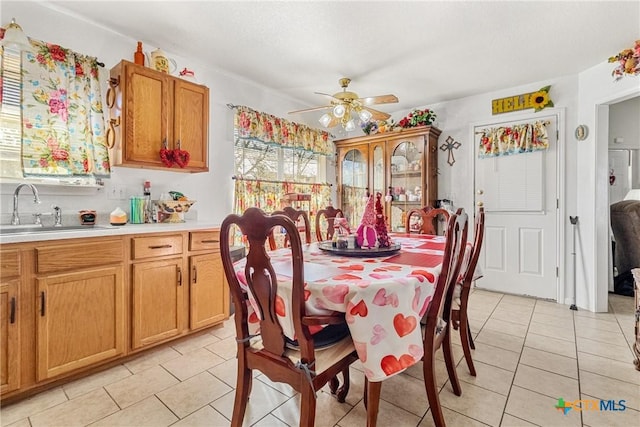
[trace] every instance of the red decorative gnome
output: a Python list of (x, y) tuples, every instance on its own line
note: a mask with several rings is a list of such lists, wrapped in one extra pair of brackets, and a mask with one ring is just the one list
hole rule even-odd
[(386, 248), (390, 247), (390, 240), (387, 232), (387, 228), (382, 206), (381, 201), (382, 194), (379, 191), (376, 195), (376, 202), (375, 206), (376, 214), (375, 230), (377, 235), (378, 247)]

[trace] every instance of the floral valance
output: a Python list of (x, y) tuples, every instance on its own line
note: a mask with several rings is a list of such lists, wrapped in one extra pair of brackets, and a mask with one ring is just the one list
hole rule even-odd
[(334, 151), (333, 144), (329, 139), (330, 136), (328, 132), (314, 129), (305, 125), (296, 123), (271, 115), (253, 110), (247, 107), (237, 105), (234, 120), (235, 128), (237, 129), (239, 138), (248, 139), (254, 139), (264, 142), (294, 148), (302, 149), (325, 155), (333, 155)]
[(91, 176), (104, 177), (110, 175), (110, 167), (105, 137), (105, 128), (100, 84), (98, 76), (98, 62), (96, 58), (80, 54), (61, 46), (30, 39), (32, 51), (22, 52), (21, 70), (22, 78), (22, 168), (25, 176)]
[(549, 140), (547, 131), (545, 126), (550, 122), (542, 121), (536, 121), (533, 123), (529, 123), (503, 127), (498, 127), (485, 129), (476, 133), (481, 135), (479, 144), (478, 157), (481, 158), (518, 154), (549, 149)]

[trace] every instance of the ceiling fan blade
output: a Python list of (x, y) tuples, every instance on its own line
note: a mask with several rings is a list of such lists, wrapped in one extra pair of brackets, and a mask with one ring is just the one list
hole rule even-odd
[(390, 118), (391, 116), (390, 114), (377, 110), (373, 109), (369, 107), (363, 106), (362, 108), (368, 111), (372, 114), (372, 119), (377, 120), (386, 120)]
[(331, 97), (329, 98), (340, 100), (340, 99), (335, 97), (334, 95), (320, 92), (314, 92), (314, 94), (316, 94)]
[(372, 97), (360, 98), (356, 100), (360, 102), (364, 105), (384, 104), (393, 103), (397, 103), (398, 99), (395, 95), (391, 94), (386, 94), (388, 95), (383, 95)]
[(317, 111), (334, 107), (331, 105), (327, 105), (329, 106), (312, 107), (314, 108), (303, 109), (289, 112), (288, 114), (302, 113), (314, 111)]

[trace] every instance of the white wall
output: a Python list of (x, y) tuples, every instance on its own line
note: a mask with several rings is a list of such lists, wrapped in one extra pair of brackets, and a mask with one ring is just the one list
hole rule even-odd
[[(128, 195), (141, 194), (144, 180), (151, 180), (153, 197), (169, 190), (180, 190), (198, 202), (193, 206), (198, 218), (219, 223), (232, 209), (234, 184), (231, 178), (234, 172), (233, 141), (233, 112), (225, 104), (243, 105), (281, 117), (287, 117), (288, 111), (306, 107), (258, 84), (235, 77), (210, 68), (196, 60), (181, 58), (175, 51), (166, 53), (177, 61), (178, 67), (187, 67), (194, 70), (198, 82), (210, 88), (209, 173), (192, 174), (118, 167), (114, 167), (111, 178), (106, 180), (104, 189), (53, 188), (39, 187), (43, 203), (38, 206), (30, 203), (26, 195), (20, 196), (20, 212), (25, 214), (48, 210), (51, 204), (58, 204), (67, 215), (75, 214), (80, 209), (97, 209), (100, 219), (106, 220), (106, 215), (118, 205), (128, 211)], [(132, 60), (137, 43), (135, 37), (124, 36), (53, 10), (34, 2), (1, 2), (0, 9), (3, 23), (14, 16), (29, 37), (61, 45), (81, 53), (95, 56), (105, 64), (102, 74), (104, 98), (109, 69), (123, 59)], [(2, 222), (6, 223), (12, 206), (11, 197), (15, 184), (0, 185)], [(106, 197), (112, 186), (125, 187), (127, 196), (124, 200), (111, 200)], [(144, 51), (150, 51), (156, 48), (150, 41), (144, 43)]]

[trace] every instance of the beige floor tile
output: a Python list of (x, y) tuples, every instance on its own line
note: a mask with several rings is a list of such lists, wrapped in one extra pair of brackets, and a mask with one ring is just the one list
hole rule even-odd
[(538, 312), (534, 312), (532, 316), (531, 321), (552, 326), (559, 326), (568, 325), (568, 322), (566, 316), (559, 316), (551, 314), (547, 314)]
[[(217, 411), (210, 406), (207, 405), (172, 425), (172, 427), (227, 427), (230, 425), (230, 421)], [(270, 425), (276, 426), (276, 423)]]
[(551, 326), (553, 325), (539, 323), (532, 321), (529, 326), (528, 333), (530, 333), (545, 336), (564, 340), (566, 341), (575, 342), (575, 334), (573, 328), (569, 326), (563, 326), (560, 324), (557, 326)]
[(491, 329), (483, 329), (478, 335), (476, 339), (475, 338), (476, 348), (478, 343), (484, 343), (507, 350), (515, 352), (519, 352), (522, 350), (524, 343), (524, 338), (512, 335), (508, 335)]
[(482, 343), (477, 343), (476, 348), (473, 353), (473, 357), (474, 361), (478, 361), (515, 372), (519, 358), (519, 353), (507, 350)]
[[(338, 403), (334, 396), (320, 391), (317, 395), (316, 406), (315, 426), (320, 427), (328, 427), (336, 425), (348, 412), (352, 410), (352, 406), (345, 403)], [(291, 398), (271, 412), (272, 415), (289, 425), (294, 426), (298, 426), (300, 419), (300, 396), (299, 394)]]
[(582, 393), (601, 399), (609, 400), (610, 399), (622, 399), (626, 400), (626, 406), (636, 410), (640, 410), (640, 385), (621, 381), (587, 371), (581, 370), (580, 375), (580, 384)]
[(520, 364), (530, 366), (559, 374), (570, 378), (578, 379), (578, 374), (577, 359), (563, 356), (528, 347), (524, 347), (520, 360)]
[(496, 309), (491, 315), (491, 320), (499, 320), (507, 322), (526, 326), (528, 325), (532, 314), (526, 313), (520, 313), (511, 311)]
[(463, 394), (467, 383), (507, 396), (514, 376), (514, 372), (506, 370), (474, 360), (474, 365), (476, 369), (476, 377), (470, 375), (465, 361), (458, 364), (457, 371), (458, 377), (461, 383)]
[(579, 387), (578, 380), (536, 368), (525, 365), (519, 365), (515, 375), (513, 384), (525, 389), (549, 396), (553, 398), (558, 398), (562, 397), (573, 400), (579, 398)]
[(630, 349), (627, 345), (621, 346), (608, 343), (604, 343), (600, 341), (595, 341), (590, 339), (579, 337), (577, 341), (578, 352), (588, 353), (624, 362), (633, 360), (633, 355)]
[(383, 381), (381, 389), (381, 398), (390, 403), (421, 417), (427, 411), (428, 407), (427, 397), (424, 382), (408, 375), (396, 375)]
[(109, 394), (122, 409), (129, 406), (178, 383), (179, 381), (162, 367), (158, 366), (143, 371), (112, 384), (105, 386), (105, 388)]
[(592, 312), (585, 310), (579, 310), (575, 312), (575, 317), (584, 317), (597, 319), (601, 320), (612, 321), (616, 321), (616, 317), (615, 313), (611, 312), (606, 313), (602, 312)]
[(292, 387), (285, 383), (281, 383), (272, 381), (264, 374), (260, 373), (257, 377), (254, 378), (253, 382), (259, 381), (263, 383), (285, 395), (289, 397), (293, 397), (297, 393)]
[(631, 361), (623, 362), (586, 353), (578, 352), (578, 358), (580, 371), (586, 371), (612, 378), (625, 382), (640, 385), (640, 378)]
[[(458, 364), (462, 359), (464, 357), (464, 353), (461, 346), (459, 342), (459, 338), (452, 336), (452, 349), (454, 364)], [(444, 355), (442, 347), (436, 351), (436, 360), (444, 361)], [(457, 331), (453, 331), (456, 333), (457, 335)]]
[(216, 354), (226, 360), (235, 359), (237, 356), (237, 343), (234, 337), (229, 337), (214, 343), (210, 345), (206, 346), (206, 349)]
[[(351, 367), (350, 370), (350, 385), (348, 393), (344, 402), (352, 406), (356, 405), (363, 397), (364, 385), (364, 380), (365, 376), (363, 372)], [(321, 390), (328, 394), (332, 394), (331, 393), (328, 383)], [(339, 379), (342, 385), (343, 380), (341, 375), (339, 375)], [(403, 373), (399, 375), (407, 375)]]
[(288, 425), (281, 420), (270, 414), (269, 414), (263, 418), (258, 422), (253, 425), (253, 427), (288, 427)]
[(118, 366), (72, 382), (64, 385), (63, 388), (69, 399), (72, 399), (88, 392), (112, 383), (124, 378), (131, 376), (133, 374), (123, 365), (118, 365)]
[(221, 339), (209, 333), (201, 333), (197, 335), (189, 337), (171, 345), (172, 348), (177, 351), (181, 354), (189, 353), (197, 349), (205, 347), (220, 341)]
[(221, 339), (224, 339), (230, 337), (235, 337), (236, 333), (235, 327), (234, 316), (232, 313), (231, 317), (220, 325), (211, 328), (208, 332), (213, 335)]
[(500, 301), (500, 304), (504, 304), (506, 303), (511, 305), (515, 305), (529, 307), (533, 308), (536, 303), (536, 299), (534, 298), (525, 297), (505, 294)]
[(622, 332), (618, 328), (618, 331), (606, 331), (598, 329), (586, 328), (576, 328), (576, 336), (581, 338), (585, 338), (596, 341), (615, 345), (620, 346), (628, 346), (627, 340), (625, 338)]
[(561, 339), (530, 333), (528, 333), (525, 342), (525, 346), (569, 357), (576, 358), (576, 352), (575, 343)]
[(148, 369), (159, 366), (164, 363), (181, 356), (179, 352), (168, 346), (164, 346), (142, 354), (138, 357), (125, 363), (124, 366), (135, 374)]
[[(246, 425), (250, 425), (256, 422), (291, 398), (283, 394), (261, 382), (254, 380), (243, 423)], [(228, 419), (232, 418), (235, 396), (235, 390), (215, 400), (211, 405), (215, 409)]]
[(573, 312), (575, 311), (570, 310), (568, 306), (562, 305), (555, 303), (548, 302), (542, 301), (538, 301), (534, 309), (534, 317), (537, 313), (542, 314), (550, 315), (562, 318), (566, 322), (573, 318)]
[[(435, 367), (436, 383), (439, 390), (443, 387), (448, 380), (448, 374), (444, 360), (436, 359)], [(403, 372), (401, 375), (407, 375), (417, 379), (424, 382), (423, 367), (422, 363), (417, 363)], [(459, 363), (465, 363), (464, 361)]]
[[(377, 426), (417, 426), (422, 418), (395, 406), (381, 399), (377, 420)], [(340, 427), (361, 427), (366, 425), (366, 410), (362, 402), (355, 406), (342, 418), (336, 423)], [(290, 425), (297, 425), (297, 420), (296, 422)]]
[(521, 419), (505, 413), (503, 416), (500, 426), (501, 427), (521, 427), (536, 426), (536, 424), (533, 424)]
[(513, 335), (519, 337), (525, 337), (527, 330), (527, 325), (524, 325), (507, 321), (490, 318), (484, 325), (483, 329), (489, 329), (510, 335)]
[(215, 366), (224, 362), (224, 359), (208, 350), (204, 348), (200, 348), (162, 364), (162, 366), (175, 376), (182, 381), (207, 370)]
[[(596, 411), (582, 411), (583, 422), (588, 425), (595, 426), (620, 427), (627, 427), (640, 424), (640, 412), (627, 407), (623, 410), (609, 411), (611, 410), (604, 411), (600, 410)], [(595, 397), (589, 396), (583, 394), (583, 399), (596, 399)], [(621, 409), (619, 405), (616, 408)]]
[(193, 412), (223, 396), (233, 391), (233, 389), (208, 372), (204, 372), (168, 388), (156, 394), (159, 399), (174, 413), (181, 419)]
[(56, 388), (43, 392), (26, 399), (10, 405), (2, 406), (0, 414), (0, 424), (4, 426), (18, 421), (24, 419), (67, 401), (68, 399), (61, 386)]
[[(480, 427), (487, 426), (487, 424), (482, 423), (474, 419), (448, 409), (449, 408), (442, 408), (444, 418), (447, 425), (458, 427)], [(432, 416), (430, 409), (417, 427), (434, 427), (435, 423)]]
[(450, 389), (447, 384), (439, 395), (441, 406), (449, 409), (489, 425), (496, 426), (500, 423), (506, 400), (506, 396), (478, 387), (468, 383), (465, 383), (463, 390), (462, 396), (456, 396)]
[(604, 320), (586, 317), (575, 317), (574, 320), (576, 331), (586, 330), (587, 331), (594, 330), (603, 331), (620, 332), (620, 326), (616, 320)]
[(116, 404), (105, 391), (101, 388), (48, 409), (30, 417), (31, 427), (52, 426), (84, 426), (92, 423), (120, 410)]
[(565, 415), (554, 407), (557, 405), (557, 399), (515, 386), (513, 386), (510, 393), (507, 403), (505, 413), (537, 425), (544, 426), (581, 426), (580, 414), (576, 410), (571, 410)]
[(91, 425), (93, 427), (128, 427), (132, 426), (141, 427), (155, 427), (168, 426), (179, 420), (157, 397), (152, 396), (139, 402), (102, 419)]
[[(0, 424), (4, 427), (4, 426), (9, 427), (31, 427), (31, 425), (28, 418), (24, 418), (22, 419), (17, 421), (13, 423), (7, 425), (5, 424)], [(0, 416), (0, 422), (2, 421)]]

